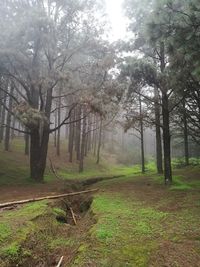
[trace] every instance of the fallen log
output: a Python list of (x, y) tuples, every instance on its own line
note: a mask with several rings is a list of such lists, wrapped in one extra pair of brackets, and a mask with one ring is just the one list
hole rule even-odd
[(88, 190), (76, 192), (67, 193), (58, 195), (42, 197), (35, 198), (23, 200), (16, 201), (4, 203), (0, 204), (0, 209), (2, 208), (9, 207), (14, 205), (18, 205), (32, 202), (44, 200), (49, 199), (56, 199), (68, 196), (73, 196), (83, 194), (85, 194), (98, 191), (100, 189), (92, 189)]

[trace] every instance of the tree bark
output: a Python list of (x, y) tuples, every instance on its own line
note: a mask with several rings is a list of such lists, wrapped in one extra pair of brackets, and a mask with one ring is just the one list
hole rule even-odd
[(82, 108), (78, 107), (76, 112), (77, 114), (76, 118), (78, 118), (76, 119), (80, 121), (78, 121), (77, 120), (76, 126), (76, 156), (77, 160), (80, 160), (80, 143), (81, 139), (80, 141), (81, 137), (81, 122), (80, 118), (81, 120), (81, 109)]
[(46, 161), (48, 148), (49, 136), (49, 127), (47, 126), (44, 127), (42, 138), (40, 135), (39, 129), (38, 128), (34, 129), (31, 130), (31, 135), (30, 133), (31, 138), (30, 151), (30, 164), (31, 178), (39, 182), (43, 181), (44, 174), (46, 166)]
[(86, 121), (85, 112), (85, 108), (83, 108), (83, 116), (82, 129), (81, 148), (80, 155), (79, 168), (79, 172), (83, 172), (84, 156), (85, 146), (86, 130)]
[(99, 137), (98, 142), (97, 155), (97, 159), (96, 164), (99, 164), (100, 160), (100, 152), (101, 148), (102, 134), (102, 126), (103, 120), (101, 117), (100, 122)]
[[(9, 151), (10, 147), (10, 141), (11, 133), (10, 129), (11, 125), (11, 113), (9, 112), (7, 112), (6, 127), (5, 136), (5, 140), (4, 147), (5, 151)], [(13, 101), (12, 97), (9, 97), (8, 110), (11, 111), (12, 109), (12, 105)], [(11, 84), (10, 89), (10, 95), (12, 95), (14, 90), (14, 88), (13, 84)]]
[(164, 156), (164, 172), (165, 184), (171, 184), (172, 182), (172, 178), (171, 159), (171, 140), (169, 124), (169, 108), (168, 97), (166, 93), (163, 93), (162, 100), (162, 104), (163, 122), (163, 138)]
[(163, 169), (162, 152), (162, 142), (161, 133), (161, 129), (160, 124), (161, 126), (160, 117), (160, 111), (159, 100), (158, 91), (157, 87), (154, 87), (155, 102), (154, 106), (155, 110), (155, 119), (156, 137), (156, 156), (157, 170), (158, 174), (162, 174), (163, 173)]
[(140, 118), (140, 132), (141, 148), (141, 159), (142, 173), (145, 173), (145, 164), (144, 149), (144, 127), (143, 122), (142, 107), (141, 95), (139, 95), (139, 102)]
[(15, 137), (15, 129), (14, 131), (16, 120), (14, 116), (13, 118), (12, 124), (11, 135), (11, 139), (14, 139)]
[[(54, 134), (54, 146), (56, 149), (57, 145), (57, 131), (55, 131)], [(58, 124), (57, 121), (57, 110), (54, 115), (54, 120), (55, 126), (56, 128)], [(57, 108), (57, 105), (56, 106)]]
[(186, 109), (185, 104), (185, 98), (183, 101), (183, 116), (184, 132), (184, 149), (185, 161), (185, 165), (188, 166), (189, 164), (189, 149), (188, 136), (188, 132), (187, 117)]
[[(166, 82), (163, 78), (163, 80), (161, 83), (162, 101), (162, 105), (163, 125), (163, 139), (164, 159), (164, 173), (165, 185), (169, 184), (169, 186), (172, 182), (172, 177), (171, 158), (171, 138), (170, 134), (169, 107), (169, 97), (167, 93)], [(160, 68), (162, 73), (164, 73), (166, 64), (165, 61), (165, 46), (164, 42), (160, 42)]]
[[(59, 126), (61, 122), (61, 97), (59, 97), (58, 99), (59, 103), (58, 101), (57, 117), (57, 122)], [(57, 136), (56, 149), (57, 156), (60, 156), (60, 135), (61, 129), (59, 128), (57, 132)], [(59, 96), (61, 96), (61, 86), (59, 89)]]
[(4, 96), (2, 110), (1, 116), (1, 120), (0, 133), (0, 144), (3, 140), (4, 138), (5, 126), (4, 128), (5, 121), (6, 111), (5, 107), (6, 103), (6, 93), (3, 94)]
[(75, 134), (74, 127), (74, 123), (71, 122), (74, 121), (75, 115), (75, 113), (73, 109), (70, 119), (71, 117), (70, 122), (71, 120), (70, 127), (70, 131), (69, 146), (69, 162), (72, 163), (73, 161), (73, 156), (74, 140), (74, 132)]
[(97, 119), (95, 115), (94, 120), (94, 126), (95, 130), (93, 132), (93, 155), (96, 156), (96, 152), (97, 142), (97, 128), (96, 130), (97, 126)]
[[(45, 119), (41, 119), (40, 123), (43, 123), (42, 132), (40, 128), (41, 125), (37, 125), (34, 127), (30, 129), (30, 174), (31, 178), (38, 182), (43, 182), (44, 178), (44, 171), (45, 173), (47, 155), (49, 139), (50, 129), (49, 130), (50, 125), (49, 123), (50, 119), (52, 100), (52, 90), (54, 89), (49, 89), (47, 92), (46, 99), (46, 103), (44, 109), (45, 114), (46, 118)], [(38, 109), (39, 103), (39, 92), (33, 88), (31, 92), (32, 94), (31, 100), (32, 98), (32, 107)]]

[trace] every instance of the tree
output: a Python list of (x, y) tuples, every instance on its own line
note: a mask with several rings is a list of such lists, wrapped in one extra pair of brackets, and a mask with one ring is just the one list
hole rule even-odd
[[(94, 18), (96, 5), (96, 1), (36, 1), (32, 0), (28, 1), (15, 1), (7, 0), (2, 3), (0, 10), (2, 30), (0, 34), (1, 53), (1, 73), (4, 77), (8, 77), (14, 85), (15, 90), (19, 95), (18, 99), (13, 99), (16, 105), (15, 110), (17, 117), (23, 124), (26, 129), (21, 131), (30, 135), (30, 168), (31, 178), (42, 182), (45, 169), (49, 138), (49, 134), (57, 130), (61, 127), (66, 124), (75, 106), (73, 103), (66, 117), (55, 128), (51, 128), (52, 105), (54, 97), (54, 93), (59, 87), (63, 87), (69, 92), (75, 88), (70, 88), (70, 84), (72, 69), (76, 66), (78, 70), (80, 66), (75, 59), (81, 54), (88, 54), (88, 51), (92, 51), (91, 54), (99, 47), (98, 41), (102, 28)], [(86, 56), (83, 65), (89, 61)]]

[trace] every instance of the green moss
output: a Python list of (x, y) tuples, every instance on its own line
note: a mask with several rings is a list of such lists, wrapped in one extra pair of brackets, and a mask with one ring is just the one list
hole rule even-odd
[(18, 257), (21, 245), (26, 239), (29, 234), (34, 231), (36, 226), (33, 221), (34, 219), (43, 214), (47, 211), (47, 201), (40, 201), (42, 202), (37, 202), (29, 204), (22, 206), (18, 209), (10, 211), (4, 211), (1, 215), (1, 219), (2, 223), (0, 225), (0, 243), (1, 247), (0, 252), (0, 257), (5, 257), (5, 256), (9, 257), (13, 259)]
[(47, 210), (47, 201), (40, 201), (36, 202), (24, 205), (25, 206), (22, 206), (18, 209), (10, 211), (5, 211), (3, 214), (3, 219), (15, 218), (16, 220), (17, 221), (21, 219), (24, 220), (29, 219), (29, 220), (33, 219), (33, 218), (38, 216)]
[(11, 231), (10, 227), (8, 223), (0, 223), (0, 243), (4, 241), (4, 240), (10, 236), (11, 232)]
[(173, 176), (173, 185), (169, 188), (172, 190), (187, 190), (192, 188), (185, 180), (184, 182), (184, 177), (182, 176)]
[(7, 257), (11, 259), (12, 260), (14, 260), (19, 256), (20, 252), (20, 247), (18, 243), (16, 242), (15, 242), (11, 243), (11, 244), (7, 246), (2, 249), (1, 248), (1, 253), (3, 257)]
[[(87, 247), (87, 243), (83, 245), (88, 249), (81, 251), (78, 257), (79, 266), (84, 266), (88, 259), (92, 262), (98, 262), (100, 267), (107, 266), (119, 266), (144, 267), (148, 266), (149, 254), (155, 249), (157, 245), (152, 236), (163, 236), (163, 229), (161, 223), (168, 215), (167, 213), (159, 211), (150, 207), (145, 207), (138, 201), (131, 199), (131, 201), (119, 193), (115, 194), (104, 193), (95, 197), (92, 206), (92, 211), (96, 214), (97, 222), (90, 231), (91, 239)], [(95, 244), (91, 246), (90, 243)]]
[(63, 216), (65, 217), (66, 216), (66, 212), (63, 210), (59, 208), (55, 207), (52, 209), (52, 210), (55, 215), (58, 216), (56, 215)]
[[(188, 178), (183, 175), (174, 175), (172, 181), (172, 185), (170, 186), (170, 190), (180, 190), (184, 191), (185, 190), (189, 190), (197, 188), (200, 188), (200, 181), (195, 180), (191, 180), (186, 179), (184, 178)], [(164, 184), (164, 177), (160, 175), (156, 175), (152, 177), (155, 182), (160, 184)]]

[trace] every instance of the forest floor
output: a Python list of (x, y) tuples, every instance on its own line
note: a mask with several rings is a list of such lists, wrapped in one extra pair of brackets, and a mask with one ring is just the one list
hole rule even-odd
[[(16, 207), (12, 210), (5, 210), (0, 212), (0, 266), (39, 266), (44, 266), (48, 267), (55, 266), (61, 256), (64, 256), (63, 266), (77, 267), (123, 267), (127, 266), (134, 267), (200, 267), (200, 235), (199, 231), (200, 211), (200, 191), (199, 168), (195, 167), (175, 170), (175, 184), (170, 188), (166, 188), (162, 183), (158, 175), (135, 175), (103, 181), (91, 186), (100, 189), (98, 193), (94, 195), (92, 202), (90, 196), (76, 197), (64, 200), (73, 207), (74, 212), (77, 216), (77, 226), (73, 225), (73, 220), (63, 223), (57, 219), (66, 215), (66, 210), (62, 201), (43, 201)], [(27, 190), (26, 194), (35, 193), (37, 189), (32, 187), (32, 192)], [(44, 189), (50, 190), (52, 185), (44, 184)], [(19, 191), (20, 199), (23, 192)], [(45, 192), (42, 188), (41, 193)]]
[[(45, 178), (45, 182), (38, 185), (27, 178), (28, 163), (23, 154), (20, 143), (16, 143), (15, 147), (20, 146), (17, 152), (0, 152), (0, 203), (14, 200), (87, 189), (88, 188), (99, 188), (98, 193), (67, 198), (55, 201), (43, 201), (16, 206), (11, 209), (0, 210), (0, 267), (52, 267), (56, 266), (61, 256), (65, 256), (61, 267), (195, 267), (200, 266), (200, 170), (200, 166), (192, 166), (174, 170), (173, 184), (170, 188), (163, 185), (163, 177), (155, 174), (152, 164), (148, 164), (148, 172), (144, 175), (139, 174), (139, 167), (112, 166), (111, 162), (103, 162), (98, 166), (88, 157), (86, 161), (86, 168), (84, 174), (79, 174), (74, 170), (78, 169), (76, 164), (68, 164), (66, 169), (64, 159), (60, 160), (52, 157), (58, 174), (64, 178), (63, 180), (55, 179), (48, 169)], [(81, 182), (93, 177), (106, 177), (103, 181), (96, 183), (84, 186)], [(70, 212), (69, 207), (73, 209), (77, 222), (75, 226)], [(123, 175), (123, 177), (112, 179), (106, 179), (112, 175)]]

